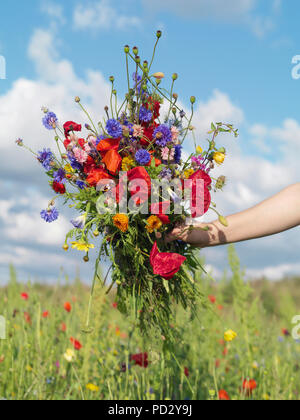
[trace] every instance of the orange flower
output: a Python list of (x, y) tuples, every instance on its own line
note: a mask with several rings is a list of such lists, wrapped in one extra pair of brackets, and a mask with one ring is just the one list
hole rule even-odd
[(123, 214), (118, 214), (114, 216), (113, 220), (114, 224), (121, 232), (125, 233), (128, 231), (129, 225), (129, 220), (127, 215)]
[(244, 380), (243, 385), (243, 389), (245, 393), (249, 396), (251, 396), (252, 392), (257, 388), (257, 384), (255, 380)]
[(68, 302), (67, 301), (64, 305), (64, 309), (69, 313), (71, 312), (72, 308), (71, 304)]
[(230, 401), (230, 398), (228, 394), (225, 390), (220, 390), (219, 393), (219, 400), (222, 401)]
[(146, 228), (148, 232), (148, 233), (152, 233), (156, 230), (159, 230), (162, 226), (163, 224), (161, 220), (157, 216), (153, 215), (154, 216), (149, 217), (148, 221), (147, 219), (147, 224)]

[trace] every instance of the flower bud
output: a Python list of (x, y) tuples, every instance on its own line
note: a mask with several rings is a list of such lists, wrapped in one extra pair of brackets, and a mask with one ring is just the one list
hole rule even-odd
[(89, 124), (85, 124), (85, 128), (88, 130), (91, 130), (91, 126)]
[(137, 64), (140, 64), (141, 60), (140, 56), (136, 56), (136, 59), (135, 60)]
[(172, 110), (172, 111), (175, 116), (177, 111), (176, 107), (173, 107)]
[(152, 75), (156, 78), (156, 79), (161, 80), (165, 77), (164, 73), (160, 72), (158, 72)]
[(137, 56), (139, 52), (138, 47), (134, 46), (136, 47), (133, 47), (133, 51), (134, 55), (136, 55)]
[(222, 189), (226, 183), (226, 178), (225, 176), (221, 176), (217, 179), (216, 184), (216, 189)]
[(65, 154), (63, 154), (62, 157), (63, 160), (67, 160), (68, 158), (69, 157)]
[(226, 157), (225, 153), (217, 152), (215, 152), (213, 157), (214, 161), (219, 165), (223, 164), (223, 161), (224, 163)]
[(80, 103), (81, 99), (80, 101), (80, 97), (76, 96), (75, 98), (75, 102), (78, 103)]
[(124, 51), (127, 55), (130, 51), (130, 47), (127, 45), (125, 45), (124, 50)]
[(143, 63), (143, 66), (146, 70), (148, 67), (148, 62), (146, 59)]
[(23, 140), (20, 138), (16, 140), (16, 144), (21, 147), (24, 145)]
[(226, 149), (223, 147), (218, 150), (220, 153), (226, 154)]
[(111, 76), (109, 79), (111, 83), (112, 81), (112, 84), (115, 80), (114, 76)]
[(196, 103), (196, 97), (194, 96), (193, 95), (190, 99), (191, 103), (194, 104)]
[(172, 76), (173, 81), (176, 81), (178, 78), (178, 74), (176, 73), (175, 72)]
[(228, 227), (229, 225), (229, 224), (226, 218), (225, 217), (220, 215), (219, 217), (219, 221), (224, 227)]
[(89, 263), (89, 257), (86, 255), (83, 259), (83, 261), (87, 263), (88, 261)]
[(178, 96), (178, 95), (179, 94), (175, 93), (174, 92), (173, 97), (177, 102)]
[(94, 236), (96, 237), (100, 236), (98, 235), (100, 234), (98, 230), (95, 230), (93, 233)]
[(63, 250), (67, 252), (69, 249), (68, 243), (67, 245), (66, 243), (63, 247)]
[(157, 38), (160, 39), (162, 35), (162, 31), (158, 30), (156, 36), (157, 34)]
[(117, 95), (117, 90), (113, 89), (115, 90), (112, 91), (113, 95)]

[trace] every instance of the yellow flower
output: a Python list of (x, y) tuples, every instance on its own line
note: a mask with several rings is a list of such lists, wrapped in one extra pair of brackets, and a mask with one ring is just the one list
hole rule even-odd
[(199, 145), (196, 149), (196, 151), (198, 154), (202, 154), (203, 150)]
[(66, 164), (68, 165), (65, 165), (64, 169), (66, 173), (71, 173), (71, 174), (75, 172), (71, 165), (70, 164)]
[(93, 249), (96, 247), (92, 244), (89, 244), (83, 241), (80, 241), (76, 242), (72, 242), (72, 249), (77, 249), (79, 251), (87, 252), (91, 249)]
[(125, 233), (128, 231), (129, 225), (129, 219), (127, 215), (123, 214), (118, 214), (113, 217), (113, 222), (116, 227), (122, 232)]
[(71, 363), (75, 360), (76, 356), (75, 351), (72, 349), (68, 349), (64, 355), (65, 360), (70, 363)]
[(100, 388), (97, 386), (91, 383), (90, 383), (86, 385), (86, 389), (92, 392), (99, 392)]
[(26, 367), (26, 371), (28, 372), (32, 372), (33, 370), (31, 366), (29, 365), (27, 366)]
[(134, 159), (130, 157), (125, 157), (124, 159), (123, 157), (122, 164), (122, 170), (125, 171), (129, 171), (134, 165)]
[(162, 227), (163, 223), (162, 222), (157, 216), (153, 215), (147, 220), (147, 224), (146, 228), (148, 232), (148, 233), (152, 233), (156, 230), (158, 230)]
[(189, 169), (185, 171), (184, 174), (185, 178), (187, 179), (191, 178), (189, 177), (194, 174), (194, 170), (193, 169)]
[(217, 152), (214, 153), (214, 158), (215, 162), (219, 165), (223, 164), (223, 161), (224, 163), (226, 157), (225, 153)]
[(228, 330), (226, 333), (225, 331), (224, 338), (226, 342), (230, 342), (234, 340), (237, 336), (237, 333), (232, 330)]

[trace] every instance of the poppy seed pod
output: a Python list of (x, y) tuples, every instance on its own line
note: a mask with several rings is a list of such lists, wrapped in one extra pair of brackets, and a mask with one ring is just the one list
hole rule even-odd
[(162, 31), (158, 30), (156, 36), (157, 34), (157, 38), (160, 39), (162, 35)]
[(110, 82), (112, 82), (113, 83), (115, 79), (114, 76), (112, 76), (109, 78)]
[(136, 55), (137, 56), (139, 52), (138, 47), (134, 46), (136, 47), (133, 47), (133, 51), (134, 55)]
[(82, 100), (79, 99), (81, 98), (77, 96), (75, 98), (75, 102), (78, 103)]
[(172, 79), (175, 81), (178, 79), (178, 75), (179, 74), (175, 73), (172, 75)]
[(127, 45), (125, 45), (124, 50), (124, 51), (127, 55), (130, 51), (130, 47)]
[(190, 99), (191, 103), (194, 104), (196, 103), (196, 97), (194, 96), (193, 95)]

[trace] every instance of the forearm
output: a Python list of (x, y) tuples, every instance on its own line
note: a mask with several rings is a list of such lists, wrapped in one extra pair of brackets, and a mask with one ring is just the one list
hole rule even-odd
[(206, 237), (207, 245), (203, 243), (203, 235), (201, 235), (201, 246), (214, 246), (229, 243), (234, 243), (259, 238), (276, 234), (290, 229), (300, 225), (300, 184), (296, 184), (287, 188), (275, 196), (248, 210), (231, 216), (227, 218), (229, 226), (226, 229), (219, 221), (209, 224), (209, 231)]

